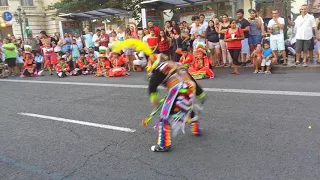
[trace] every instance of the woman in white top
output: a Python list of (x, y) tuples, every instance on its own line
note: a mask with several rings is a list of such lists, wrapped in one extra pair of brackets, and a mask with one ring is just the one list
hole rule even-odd
[(135, 67), (135, 69), (139, 72), (143, 70), (141, 69), (147, 65), (147, 59), (144, 53), (145, 52), (140, 51), (142, 52), (135, 52), (134, 54), (135, 60), (133, 60), (133, 64)]
[(83, 43), (84, 45), (83, 40), (78, 33), (74, 33), (74, 38), (72, 38), (76, 40), (76, 43), (79, 48), (79, 50), (82, 50), (83, 48)]
[(121, 28), (123, 27), (118, 27), (117, 30), (118, 31), (117, 35), (117, 39), (120, 41), (124, 41), (125, 31)]
[(144, 28), (143, 31), (143, 36), (142, 41), (145, 43), (147, 43), (147, 40), (150, 35), (149, 30), (146, 28)]
[(61, 51), (62, 51), (63, 42), (62, 38), (61, 38), (59, 33), (55, 33), (55, 36), (54, 37), (57, 41), (58, 39), (58, 42), (54, 48), (54, 52), (57, 53)]

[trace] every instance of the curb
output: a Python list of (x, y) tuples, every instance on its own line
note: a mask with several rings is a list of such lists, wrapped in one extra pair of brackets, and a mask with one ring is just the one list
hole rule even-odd
[[(296, 72), (308, 72), (312, 73), (319, 72), (320, 74), (320, 65), (314, 65), (306, 67), (300, 66), (294, 66), (286, 65), (288, 66), (278, 65), (274, 65), (271, 70), (272, 72), (279, 73)], [(248, 71), (252, 71), (253, 73), (253, 66), (247, 66), (245, 67), (239, 67), (240, 70)], [(231, 67), (227, 68), (218, 67), (214, 68), (214, 71), (223, 71), (229, 69), (231, 69)]]

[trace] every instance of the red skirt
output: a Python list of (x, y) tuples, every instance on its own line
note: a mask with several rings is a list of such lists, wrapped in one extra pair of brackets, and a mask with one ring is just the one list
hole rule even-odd
[(108, 75), (110, 77), (116, 77), (125, 76), (126, 74), (126, 69), (122, 67), (118, 67), (120, 68), (113, 68), (109, 70)]

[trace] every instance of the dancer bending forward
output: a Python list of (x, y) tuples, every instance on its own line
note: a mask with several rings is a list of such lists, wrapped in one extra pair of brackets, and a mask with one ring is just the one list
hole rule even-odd
[(205, 95), (203, 90), (196, 82), (188, 72), (187, 70), (177, 63), (168, 61), (165, 61), (165, 55), (159, 53), (157, 60), (154, 62), (152, 67), (156, 67), (152, 71), (152, 73), (149, 84), (149, 93), (151, 104), (155, 107), (157, 107), (159, 103), (157, 87), (161, 84), (165, 86), (168, 90), (168, 94), (163, 104), (160, 114), (160, 118), (154, 127), (158, 130), (158, 141), (157, 145), (152, 146), (150, 150), (157, 152), (164, 152), (168, 151), (171, 147), (171, 135), (175, 136), (180, 129), (184, 132), (184, 127), (186, 123), (190, 123), (193, 135), (200, 135), (200, 125), (196, 114), (193, 110), (196, 96), (201, 100), (203, 105)]

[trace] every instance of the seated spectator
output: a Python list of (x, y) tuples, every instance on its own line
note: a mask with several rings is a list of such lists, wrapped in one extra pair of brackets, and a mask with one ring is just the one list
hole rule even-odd
[(85, 52), (81, 52), (80, 54), (80, 58), (76, 61), (76, 67), (74, 71), (73, 75), (77, 75), (84, 74), (82, 75), (92, 74), (93, 72), (93, 68), (94, 62), (90, 57), (86, 57), (85, 54)]
[(108, 72), (108, 76), (110, 77), (114, 77), (125, 76), (129, 75), (125, 68), (124, 68), (127, 62), (124, 56), (122, 55), (121, 57), (119, 53), (113, 52), (112, 54), (112, 58), (110, 60), (112, 67)]
[[(271, 73), (271, 65), (276, 63), (277, 57), (274, 51), (271, 50), (273, 49), (271, 49), (269, 44), (268, 43), (264, 43), (263, 56), (263, 58), (261, 64), (261, 72), (258, 73), (272, 74)], [(266, 70), (265, 72), (265, 68), (266, 66)]]
[(94, 76), (99, 77), (107, 77), (108, 72), (111, 67), (111, 64), (109, 60), (108, 60), (106, 56), (107, 48), (103, 47), (99, 47), (99, 50), (100, 56), (97, 63), (96, 64), (96, 75)]
[(42, 70), (43, 62), (43, 57), (40, 52), (37, 52), (35, 57), (34, 60), (36, 64), (37, 71), (38, 71)]
[(59, 78), (63, 78), (69, 76), (70, 74), (70, 68), (68, 64), (67, 64), (65, 59), (64, 58), (60, 58), (59, 62), (56, 66), (56, 71)]
[(34, 58), (33, 54), (29, 51), (25, 51), (24, 54), (24, 69), (22, 73), (21, 77), (32, 77), (37, 74), (35, 62), (34, 64)]
[(261, 45), (262, 44), (257, 44), (257, 46), (251, 55), (252, 61), (252, 62), (254, 66), (255, 71), (254, 72), (255, 74), (258, 73), (258, 70), (261, 64), (261, 60), (263, 59), (263, 49)]
[(91, 46), (88, 50), (88, 54), (92, 53), (94, 57), (94, 58), (98, 58), (99, 56), (99, 52), (94, 50), (93, 46), (92, 48)]
[(179, 61), (181, 63), (182, 63), (183, 66), (188, 67), (193, 63), (193, 54), (190, 52), (189, 52), (187, 48), (184, 48), (182, 51), (183, 54), (182, 55)]
[(74, 68), (75, 68), (72, 60), (72, 56), (71, 56), (70, 52), (67, 51), (62, 57), (63, 58), (67, 61), (66, 62), (69, 66), (72, 71)]
[(201, 47), (197, 47), (195, 52), (196, 54), (195, 60), (189, 68), (188, 70), (194, 79), (202, 79), (209, 78), (213, 79), (214, 78), (214, 74), (212, 70), (210, 69), (211, 65), (211, 61), (209, 57), (207, 57), (206, 53), (205, 48)]
[(147, 64), (147, 59), (143, 51), (139, 52), (135, 52), (134, 57), (135, 57), (135, 61), (134, 59), (133, 63), (135, 67), (138, 72), (141, 71), (142, 71), (143, 67), (145, 67)]

